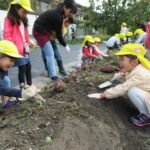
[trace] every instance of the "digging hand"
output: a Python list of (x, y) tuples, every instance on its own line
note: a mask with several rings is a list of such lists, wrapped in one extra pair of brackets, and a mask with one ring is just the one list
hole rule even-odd
[(32, 97), (34, 97), (36, 93), (34, 89), (31, 87), (27, 87), (29, 88), (23, 89), (21, 94), (23, 99), (26, 100), (27, 100)]
[(89, 98), (102, 99), (105, 97), (104, 94), (105, 93), (95, 93), (87, 95)]

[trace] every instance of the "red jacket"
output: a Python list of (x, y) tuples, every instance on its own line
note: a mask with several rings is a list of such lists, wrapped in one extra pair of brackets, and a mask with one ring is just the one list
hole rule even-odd
[[(3, 39), (6, 40), (12, 41), (16, 46), (18, 49), (19, 54), (20, 54), (22, 55), (24, 50), (24, 46), (25, 42), (24, 44), (23, 39), (20, 31), (19, 26), (17, 23), (13, 26), (10, 21), (8, 17), (6, 17), (5, 20), (4, 24)], [(27, 28), (24, 28), (25, 40), (26, 43), (29, 43), (29, 39), (28, 35)]]
[(100, 53), (92, 47), (90, 48), (89, 48), (86, 46), (84, 46), (83, 49), (83, 54), (88, 57), (92, 59), (93, 58), (95, 57), (93, 56), (100, 56)]

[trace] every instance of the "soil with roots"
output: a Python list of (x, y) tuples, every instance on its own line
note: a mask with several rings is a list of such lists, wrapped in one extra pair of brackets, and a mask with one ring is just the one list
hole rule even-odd
[(40, 94), (29, 100), (17, 106), (4, 110), (0, 110), (0, 150), (150, 150), (150, 127), (138, 127), (134, 126), (127, 121), (130, 116), (138, 114), (138, 112), (131, 103), (130, 104), (128, 99), (120, 97), (116, 99), (104, 100), (89, 99), (87, 95), (91, 93), (102, 92), (103, 90), (99, 89), (98, 85), (108, 80), (110, 80), (114, 73), (103, 73), (100, 71), (100, 67), (108, 64), (117, 65), (117, 59), (115, 56), (111, 56), (102, 60), (97, 60), (92, 64), (86, 66), (80, 71), (74, 71), (70, 73), (69, 77), (64, 80), (68, 88), (63, 92), (59, 93), (55, 91), (54, 85), (50, 83), (47, 87), (44, 88)]

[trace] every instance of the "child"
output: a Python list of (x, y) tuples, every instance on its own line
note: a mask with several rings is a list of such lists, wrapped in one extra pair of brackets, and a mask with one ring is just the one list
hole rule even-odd
[[(5, 77), (6, 77), (8, 70), (14, 65), (16, 58), (24, 58), (18, 52), (18, 50), (15, 45), (12, 42), (5, 40), (1, 41), (0, 42), (0, 95), (12, 97), (16, 97), (17, 98), (21, 97), (25, 100), (26, 100), (31, 97), (32, 97), (36, 94), (34, 89), (31, 87), (28, 88), (24, 90), (22, 90), (14, 88), (10, 88), (7, 84), (3, 82)], [(2, 109), (7, 108), (11, 106), (16, 105), (20, 103), (19, 101), (2, 100)]]
[(126, 32), (130, 29), (127, 28), (127, 24), (126, 23), (122, 23), (121, 27), (121, 31), (119, 32), (126, 34)]
[(150, 125), (150, 75), (150, 62), (143, 56), (147, 53), (146, 52), (143, 46), (139, 44), (127, 44), (117, 53), (115, 54), (119, 56), (119, 60), (121, 67), (122, 65), (122, 72), (125, 73), (126, 80), (125, 82), (114, 87), (108, 89), (102, 93), (89, 94), (88, 97), (93, 98), (101, 99), (106, 98), (108, 99), (115, 98), (126, 95), (128, 96), (130, 100), (135, 106), (138, 110), (140, 114), (136, 116), (133, 116), (128, 120), (135, 125), (140, 126)]
[(127, 31), (125, 35), (126, 35), (126, 43), (128, 43), (130, 41), (131, 42), (133, 35), (133, 33), (129, 31)]
[(138, 44), (142, 42), (137, 42), (138, 38), (139, 40), (140, 35), (144, 34), (143, 35), (146, 33), (141, 29), (136, 29), (134, 33), (134, 40), (135, 38), (136, 42), (134, 42)]
[(95, 57), (96, 58), (98, 56), (100, 56), (100, 54), (93, 46), (94, 42), (93, 38), (89, 35), (85, 36), (84, 42), (82, 44), (82, 48), (79, 52), (77, 66), (77, 70), (80, 70), (81, 69), (81, 65), (83, 65), (91, 63)]
[[(50, 36), (50, 40), (52, 47), (54, 51), (54, 55), (57, 62), (58, 67), (59, 71), (60, 74), (64, 76), (67, 76), (67, 72), (65, 70), (63, 63), (62, 58), (59, 51), (55, 41), (56, 37), (56, 33), (55, 32), (51, 33), (54, 34)], [(71, 24), (73, 23), (73, 18), (71, 17), (64, 19), (62, 30), (63, 37), (64, 36), (65, 36), (67, 32), (67, 27)], [(43, 57), (43, 62), (45, 60)], [(45, 65), (47, 64), (45, 63), (44, 63)], [(46, 68), (48, 68), (47, 66)], [(48, 73), (48, 70), (47, 71)]]
[[(29, 48), (29, 44), (33, 46), (34, 47), (36, 47), (34, 43), (29, 39), (27, 29), (28, 24), (27, 15), (28, 11), (33, 12), (33, 11), (30, 6), (30, 1), (28, 0), (15, 0), (10, 3), (10, 5), (7, 16), (5, 19), (4, 29), (3, 36), (4, 40), (8, 40), (13, 42), (16, 46), (18, 49), (20, 55), (21, 55), (25, 57), (22, 59), (17, 59), (16, 63), (15, 61), (15, 66), (18, 66), (19, 71), (18, 76), (19, 80), (20, 88), (23, 88), (29, 86), (33, 86), (38, 93), (39, 89), (35, 87), (32, 83), (31, 69), (31, 65), (29, 55), (30, 51)], [(27, 86), (25, 83), (25, 78), (26, 76)]]
[(101, 43), (101, 39), (97, 37), (95, 37), (94, 40), (95, 44), (94, 42), (93, 47), (96, 48), (94, 49), (100, 53), (100, 57), (102, 60), (102, 56), (107, 57), (109, 56), (100, 50), (99, 50), (98, 46), (99, 47)]
[(121, 47), (121, 40), (125, 41), (126, 39), (126, 37), (124, 33), (119, 33), (121, 34), (116, 34), (107, 41), (107, 45), (106, 43), (108, 49), (116, 49), (114, 48), (120, 49)]
[(65, 19), (64, 18), (62, 31), (64, 38), (66, 36), (67, 30), (69, 26), (70, 25), (74, 23), (73, 17), (70, 17)]

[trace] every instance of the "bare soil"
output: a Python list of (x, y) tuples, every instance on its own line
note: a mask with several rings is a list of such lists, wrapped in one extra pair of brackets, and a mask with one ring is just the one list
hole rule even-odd
[[(65, 81), (68, 87), (64, 92), (59, 93), (54, 90), (54, 86), (51, 84), (43, 89), (44, 90), (40, 94), (43, 98), (36, 97), (10, 109), (0, 110), (0, 150), (150, 150), (150, 127), (144, 127), (140, 128), (134, 126), (127, 121), (129, 117), (138, 113), (136, 109), (131, 105), (127, 99), (121, 97), (116, 99), (106, 100), (108, 99), (100, 100), (91, 99), (87, 98), (87, 94), (98, 92), (102, 92), (102, 90), (98, 89), (98, 85), (110, 79), (113, 73), (108, 74), (100, 72), (100, 67), (107, 64), (117, 65), (117, 58), (113, 56), (102, 60), (98, 60), (93, 64), (88, 66), (81, 71), (73, 72), (70, 75)], [(46, 140), (47, 137), (53, 139), (50, 141)]]

